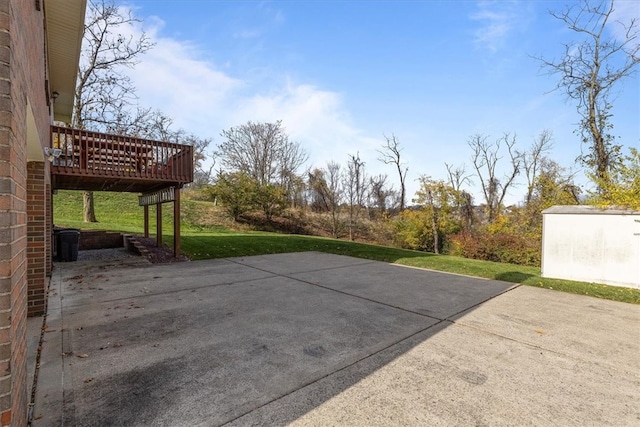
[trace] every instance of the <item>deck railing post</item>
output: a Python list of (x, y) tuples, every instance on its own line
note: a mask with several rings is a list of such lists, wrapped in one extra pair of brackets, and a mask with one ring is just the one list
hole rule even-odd
[(181, 241), (180, 230), (180, 187), (176, 186), (174, 189), (174, 257), (180, 257), (180, 245)]
[(158, 247), (162, 247), (162, 203), (157, 203), (156, 206), (156, 246)]
[(144, 205), (143, 207), (144, 211), (144, 237), (147, 238), (149, 237), (149, 209), (148, 205)]

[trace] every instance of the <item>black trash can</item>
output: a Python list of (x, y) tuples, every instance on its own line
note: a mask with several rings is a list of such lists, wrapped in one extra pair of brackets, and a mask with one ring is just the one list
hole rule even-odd
[(53, 226), (53, 236), (52, 245), (53, 259), (54, 261), (58, 261), (59, 240), (59, 233), (61, 229), (60, 227)]
[(80, 230), (76, 229), (62, 229), (57, 232), (58, 239), (57, 244), (57, 257), (58, 261), (68, 262), (71, 261), (77, 261), (80, 235)]

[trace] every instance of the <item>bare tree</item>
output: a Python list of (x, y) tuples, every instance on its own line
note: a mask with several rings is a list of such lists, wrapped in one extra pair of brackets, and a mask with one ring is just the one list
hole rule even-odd
[(551, 150), (553, 145), (553, 135), (552, 131), (545, 129), (534, 140), (530, 148), (522, 154), (522, 165), (527, 181), (527, 191), (525, 199), (526, 206), (528, 206), (531, 202), (535, 188), (535, 184), (540, 171), (545, 154)]
[(462, 191), (460, 194), (461, 204), (460, 208), (460, 212), (463, 228), (464, 233), (470, 233), (474, 223), (475, 217), (474, 212), (473, 201), (473, 197), (470, 193), (466, 191)]
[(393, 194), (393, 189), (387, 186), (387, 180), (388, 176), (385, 174), (377, 174), (379, 175), (370, 177), (369, 182), (369, 193), (370, 205), (376, 208), (380, 214), (384, 214), (388, 207), (388, 200)]
[(431, 216), (431, 223), (433, 239), (434, 254), (439, 254), (439, 232), (437, 224), (438, 222), (438, 214), (437, 209), (434, 202), (433, 189), (429, 187), (425, 188), (427, 205), (430, 207)]
[[(493, 144), (488, 142), (488, 136), (481, 134), (474, 135), (468, 140), (468, 144), (472, 151), (472, 161), (481, 185), (488, 215), (489, 222), (493, 222), (497, 217), (498, 212), (509, 189), (514, 183), (515, 178), (519, 175), (521, 167), (522, 159), (520, 153), (515, 149), (516, 139), (516, 134), (505, 133), (500, 139), (496, 140)], [(499, 161), (502, 157), (499, 156), (501, 145), (503, 142), (507, 148), (510, 161), (507, 171), (501, 179), (497, 176), (497, 166)]]
[(322, 169), (316, 168), (308, 172), (308, 178), (309, 204), (312, 210), (316, 212), (329, 212), (329, 204), (327, 196), (327, 185), (325, 175)]
[(339, 214), (340, 207), (343, 199), (343, 190), (341, 187), (341, 183), (342, 173), (340, 164), (336, 162), (332, 161), (327, 163), (327, 167), (325, 172), (327, 187), (327, 198), (332, 220), (333, 236), (337, 238), (338, 236)]
[(538, 173), (533, 185), (533, 189), (529, 203), (525, 206), (525, 210), (529, 227), (537, 229), (541, 232), (542, 222), (542, 218), (541, 211), (554, 205), (575, 205), (580, 204), (580, 187), (574, 183), (575, 173), (562, 167), (555, 161), (543, 156), (539, 159)]
[[(187, 133), (181, 132), (178, 142), (182, 144), (191, 145), (193, 148), (193, 156), (194, 178), (193, 182), (189, 184), (190, 188), (199, 188), (212, 182), (213, 178), (213, 173), (216, 162), (215, 157), (207, 152), (207, 150), (212, 141), (211, 139), (203, 138), (191, 133)], [(210, 158), (209, 164), (204, 163)]]
[(349, 159), (347, 167), (347, 171), (343, 179), (345, 192), (349, 206), (349, 236), (350, 240), (354, 240), (354, 235), (353, 231), (355, 223), (358, 219), (360, 211), (364, 204), (364, 200), (367, 190), (367, 179), (365, 171), (365, 162), (361, 161), (358, 153), (355, 155), (349, 155)]
[(408, 167), (405, 166), (401, 159), (401, 155), (402, 149), (398, 140), (393, 133), (390, 137), (384, 135), (386, 142), (382, 149), (378, 151), (381, 156), (378, 160), (386, 164), (393, 164), (396, 168), (399, 176), (400, 184), (400, 212), (406, 207), (406, 176), (408, 172)]
[(279, 181), (285, 192), (286, 196), (289, 200), (291, 207), (295, 207), (295, 203), (296, 199), (295, 195), (299, 186), (299, 184), (304, 182), (303, 178), (299, 175), (297, 171), (308, 159), (308, 153), (297, 143), (290, 142), (290, 144), (284, 151), (281, 159), (282, 163), (280, 167), (280, 174)]
[[(106, 124), (106, 132), (118, 135), (126, 135), (166, 142), (180, 143), (193, 146), (194, 181), (188, 186), (197, 188), (210, 183), (213, 179), (213, 170), (215, 166), (215, 157), (206, 151), (213, 140), (200, 137), (181, 128), (174, 130), (173, 119), (160, 111), (147, 108), (137, 107), (136, 111), (122, 110), (113, 122)], [(204, 164), (208, 159), (212, 160), (208, 164)]]
[(307, 186), (303, 175), (296, 175), (291, 176), (288, 187), (285, 191), (289, 198), (290, 206), (293, 208), (299, 207), (300, 208), (305, 207), (306, 201), (305, 197), (305, 193), (307, 189)]
[[(131, 27), (140, 21), (109, 0), (89, 0), (83, 36), (83, 43), (76, 87), (73, 115), (73, 126), (80, 129), (103, 130), (125, 109), (131, 105), (135, 99), (135, 89), (129, 77), (124, 73), (124, 69), (134, 66), (138, 61), (139, 56), (154, 46), (144, 32), (138, 37), (122, 35), (127, 33), (123, 28)], [(92, 192), (84, 192), (83, 218), (85, 222), (96, 222)]]
[(464, 184), (468, 185), (472, 183), (471, 178), (472, 174), (467, 174), (465, 165), (463, 164), (454, 168), (454, 166), (449, 164), (445, 162), (445, 168), (446, 166), (450, 186), (457, 192), (461, 192)]
[(113, 120), (105, 123), (104, 128), (105, 132), (117, 135), (124, 135), (169, 142), (176, 142), (183, 130), (174, 130), (173, 125), (173, 119), (160, 111), (138, 106), (135, 110), (121, 110)]
[(576, 133), (580, 135), (583, 143), (587, 145), (587, 151), (580, 156), (582, 163), (593, 170), (596, 183), (601, 191), (608, 187), (611, 172), (620, 162), (620, 146), (614, 143), (613, 126), (611, 110), (613, 99), (617, 93), (613, 90), (624, 79), (632, 75), (640, 60), (639, 23), (635, 17), (624, 22), (620, 20), (613, 21), (616, 1), (612, 0), (582, 0), (577, 4), (569, 5), (561, 12), (551, 12), (552, 16), (561, 21), (582, 40), (564, 44), (564, 54), (557, 60), (538, 58), (548, 73), (559, 77), (556, 88), (565, 92), (568, 99), (576, 102), (577, 110), (581, 120)]
[(224, 139), (218, 146), (216, 156), (220, 159), (222, 166), (229, 170), (242, 172), (256, 180), (260, 185), (271, 184), (283, 185), (285, 180), (307, 161), (308, 155), (297, 142), (291, 141), (286, 133), (281, 121), (273, 123), (259, 123), (250, 121), (245, 124), (225, 130), (221, 134)]
[(325, 211), (330, 213), (332, 221), (332, 236), (338, 238), (340, 208), (342, 203), (344, 194), (341, 184), (343, 178), (340, 164), (334, 161), (329, 161), (325, 169), (316, 169), (309, 173), (309, 186), (312, 192), (312, 198), (311, 205), (317, 210)]
[(451, 187), (457, 196), (455, 199), (455, 207), (461, 220), (464, 220), (465, 230), (469, 231), (473, 217), (472, 213), (473, 209), (470, 198), (470, 194), (462, 189), (463, 185), (467, 184), (468, 185), (472, 184), (471, 177), (473, 175), (466, 173), (466, 168), (464, 164), (456, 167), (445, 162), (445, 166), (447, 170), (448, 182)]
[(105, 131), (108, 133), (118, 135), (127, 135), (142, 138), (147, 137), (149, 127), (153, 117), (156, 112), (149, 108), (144, 108), (139, 106), (134, 110), (120, 110), (113, 120), (105, 124)]

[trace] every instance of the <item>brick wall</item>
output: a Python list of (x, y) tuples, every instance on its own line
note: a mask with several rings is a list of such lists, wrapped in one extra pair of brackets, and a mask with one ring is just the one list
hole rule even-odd
[[(26, 426), (27, 416), (26, 333), (27, 299), (27, 200), (28, 196), (27, 171), (27, 104), (32, 109), (37, 131), (43, 145), (47, 143), (49, 120), (45, 89), (45, 69), (43, 12), (36, 10), (36, 2), (25, 0), (0, 0), (0, 425)], [(43, 247), (46, 254), (46, 236)], [(42, 162), (41, 158), (32, 160)]]
[(81, 230), (79, 245), (79, 250), (103, 249), (110, 248), (116, 248), (124, 246), (122, 233), (94, 230)]
[(51, 277), (53, 266), (53, 240), (52, 236), (53, 230), (53, 206), (52, 193), (49, 170), (47, 168), (45, 175), (48, 179), (45, 185), (45, 235), (49, 237), (45, 239), (45, 244), (46, 276)]
[(46, 293), (46, 270), (49, 263), (47, 255), (47, 230), (45, 170), (45, 162), (28, 162), (27, 167), (27, 257), (27, 290), (28, 316), (39, 316), (44, 314)]

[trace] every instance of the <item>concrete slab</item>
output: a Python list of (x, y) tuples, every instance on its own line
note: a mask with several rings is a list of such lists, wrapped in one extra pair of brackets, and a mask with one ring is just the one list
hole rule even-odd
[(637, 403), (640, 396), (638, 379), (608, 367), (597, 367), (589, 362), (531, 346), (465, 326), (443, 322), (430, 330), (416, 335), (386, 350), (235, 420), (227, 426), (268, 425), (319, 426), (438, 426), (467, 425), (570, 426), (637, 425), (640, 414)]
[(564, 293), (551, 290), (526, 287), (519, 287), (516, 292), (510, 292), (502, 296), (499, 301), (490, 301), (475, 310), (470, 310), (456, 317), (456, 323), (472, 327), (571, 357), (588, 360), (598, 366), (607, 366), (626, 371), (640, 377), (640, 306)]
[[(521, 287), (512, 289), (510, 284), (399, 267), (382, 263), (324, 254), (306, 253), (152, 266), (87, 265), (70, 263), (54, 273), (33, 427), (67, 425), (97, 426), (198, 425), (351, 425), (552, 424), (581, 425), (598, 424), (629, 425), (640, 420), (636, 403), (640, 397), (640, 376), (619, 365), (631, 362), (631, 355), (612, 357), (607, 365), (575, 352), (557, 351), (578, 326), (553, 328), (555, 341), (544, 347), (531, 342), (530, 331), (517, 324), (545, 314), (545, 301), (559, 300), (555, 322), (572, 323), (573, 304), (602, 307), (596, 299), (577, 303), (574, 296)], [(616, 303), (604, 304), (611, 312), (606, 322), (614, 326), (616, 316), (627, 318), (634, 329), (638, 319)], [(634, 351), (633, 333), (621, 334), (601, 342)], [(598, 358), (607, 356), (608, 349), (598, 347), (606, 328), (585, 337), (598, 352)]]
[(240, 265), (226, 260), (209, 260), (167, 264), (131, 264), (124, 266), (117, 264), (109, 263), (92, 265), (88, 263), (67, 271), (61, 274), (61, 285), (64, 290), (65, 307), (88, 304), (98, 301), (132, 298), (150, 295), (169, 293), (177, 290), (194, 289), (203, 287), (224, 285), (273, 276), (271, 273)]
[(445, 319), (477, 305), (514, 287), (513, 283), (486, 280), (464, 276), (424, 270), (376, 262), (371, 262), (364, 264), (359, 264), (327, 270), (318, 270), (291, 274), (293, 278), (370, 300), (380, 302), (412, 312), (440, 319)]
[(165, 425), (174, 423), (177, 411), (195, 423), (220, 424), (286, 394), (304, 384), (312, 382), (434, 324), (435, 320), (397, 311), (387, 307), (300, 284), (283, 278), (270, 278), (223, 287), (211, 287), (137, 299), (135, 305), (111, 302), (89, 307), (92, 317), (83, 311), (66, 316), (64, 324), (67, 331), (65, 352), (73, 366), (65, 365), (65, 375), (75, 393), (75, 421), (85, 425)]
[(303, 272), (322, 271), (332, 269), (339, 267), (351, 267), (353, 266), (375, 264), (375, 261), (345, 256), (310, 251), (308, 252), (281, 254), (275, 254), (247, 257), (230, 258), (231, 261), (244, 265), (249, 266), (276, 274), (285, 276)]

